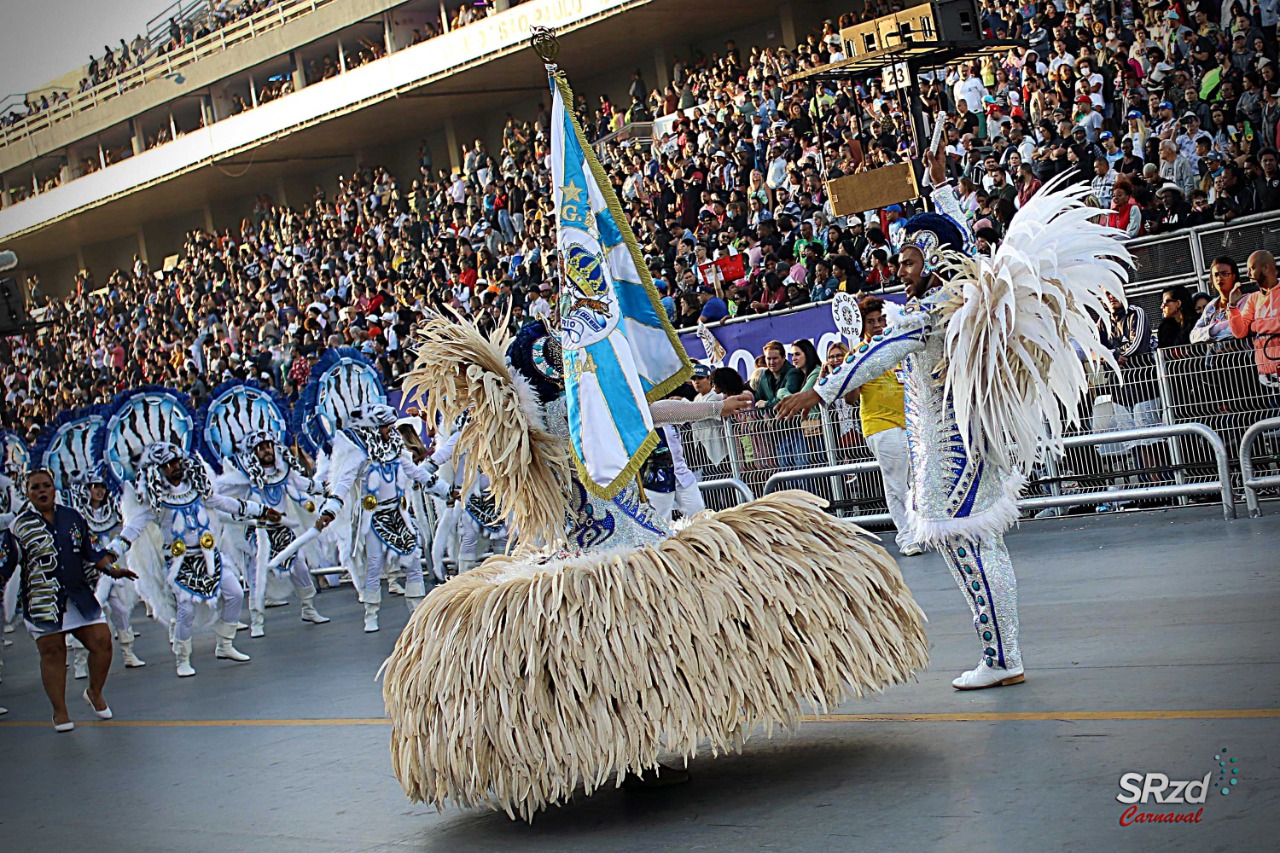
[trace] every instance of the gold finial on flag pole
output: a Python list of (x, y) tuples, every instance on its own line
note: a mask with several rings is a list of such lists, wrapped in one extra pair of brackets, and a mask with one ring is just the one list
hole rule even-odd
[(530, 42), (533, 49), (543, 61), (549, 70), (554, 70), (557, 66), (556, 62), (560, 50), (560, 46), (554, 28), (543, 26), (533, 26), (530, 30)]

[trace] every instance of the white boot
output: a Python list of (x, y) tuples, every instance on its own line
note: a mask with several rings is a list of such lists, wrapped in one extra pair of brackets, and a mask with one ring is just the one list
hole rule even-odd
[(250, 624), (250, 638), (259, 638), (265, 636), (265, 629), (264, 625), (265, 619), (265, 615), (264, 611), (255, 609), (251, 607), (250, 612), (251, 617)]
[(394, 595), (405, 595), (405, 588), (400, 583), (398, 578), (393, 577), (388, 579), (387, 589), (389, 594)]
[(314, 624), (322, 624), (330, 622), (330, 619), (320, 614), (314, 605), (314, 600), (316, 596), (316, 590), (312, 588), (298, 590), (301, 602), (301, 617), (302, 621)]
[(191, 666), (190, 659), (192, 644), (190, 640), (183, 641), (173, 640), (172, 647), (176, 662), (176, 670), (178, 677), (188, 677), (196, 675), (195, 669)]
[(84, 646), (77, 643), (72, 649), (73, 655), (73, 677), (78, 680), (86, 679), (89, 675), (88, 668), (88, 651)]
[(117, 631), (116, 637), (121, 650), (121, 658), (126, 668), (133, 668), (142, 667), (146, 665), (133, 651), (134, 637), (133, 632), (127, 628), (122, 630)]
[(473, 558), (459, 558), (457, 562), (457, 574), (460, 575), (474, 568), (476, 564), (476, 560)]
[(408, 611), (411, 615), (421, 603), (425, 597), (426, 593), (425, 582), (420, 580), (407, 583), (405, 590), (405, 598)]
[(378, 620), (381, 598), (381, 589), (376, 589), (364, 592), (364, 633), (370, 633), (377, 632), (380, 628)]
[(218, 638), (215, 653), (216, 659), (226, 659), (241, 662), (246, 662), (250, 660), (250, 656), (239, 651), (233, 645), (236, 629), (235, 623), (228, 623), (220, 620), (214, 624), (214, 631)]

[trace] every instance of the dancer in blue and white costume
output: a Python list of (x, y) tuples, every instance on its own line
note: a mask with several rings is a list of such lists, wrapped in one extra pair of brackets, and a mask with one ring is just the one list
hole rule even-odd
[(265, 429), (254, 429), (239, 441), (239, 450), (215, 482), (215, 491), (229, 497), (255, 502), (278, 511), (281, 517), (280, 523), (251, 522), (245, 529), (244, 574), (248, 587), (251, 639), (265, 636), (265, 602), (272, 571), (287, 572), (300, 600), (302, 621), (314, 624), (323, 624), (331, 621), (319, 613), (314, 604), (317, 592), (311, 574), (310, 549), (304, 543), (276, 569), (269, 565), (297, 541), (300, 534), (310, 527), (322, 532), (332, 516), (315, 517), (317, 506), (326, 498), (322, 485), (302, 472), (300, 465), (275, 434)]
[[(126, 515), (124, 528), (107, 550), (123, 556), (153, 524), (159, 528), (164, 554), (169, 557), (165, 571), (177, 603), (172, 638), (178, 677), (196, 675), (190, 661), (194, 623), (197, 605), (219, 606), (219, 619), (213, 628), (218, 638), (214, 656), (244, 663), (251, 659), (232, 645), (245, 594), (218, 539), (224, 533), (214, 512), (221, 512), (236, 520), (259, 519), (279, 524), (281, 513), (257, 503), (216, 494), (200, 461), (170, 442), (162, 441), (149, 445), (142, 456), (137, 486), (138, 500)], [(152, 560), (139, 559), (139, 565), (155, 566)]]
[(351, 411), (346, 424), (335, 434), (328, 481), (330, 497), (322, 508), (321, 519), (333, 520), (343, 513), (340, 550), (364, 605), (364, 632), (378, 632), (382, 573), (392, 560), (399, 560), (406, 571), (405, 600), (411, 613), (426, 595), (416, 523), (407, 512), (405, 494), (409, 481), (416, 481), (429, 493), (439, 496), (447, 494), (448, 486), (427, 468), (412, 461), (396, 428), (397, 410), (383, 403), (370, 403)]
[(814, 388), (780, 401), (777, 416), (796, 416), (817, 403), (831, 404), (901, 362), (905, 375), (906, 419), (911, 468), (908, 519), (916, 543), (939, 549), (970, 606), (981, 649), (978, 666), (953, 680), (954, 688), (965, 690), (1017, 684), (1025, 680), (1019, 637), (1017, 582), (1002, 535), (1018, 518), (1017, 498), (1027, 473), (1044, 452), (1058, 448), (1065, 422), (1073, 423), (1088, 382), (1073, 340), (1086, 352), (1109, 361), (1088, 313), (1105, 314), (1104, 291), (1122, 293), (1127, 255), (1114, 230), (1094, 224), (1079, 190), (1049, 185), (1021, 209), (1002, 245), (989, 257), (972, 255), (970, 236), (954, 189), (945, 180), (945, 161), (940, 152), (927, 154), (935, 213), (922, 213), (907, 220), (899, 270), (912, 298), (902, 318), (884, 333), (860, 345), (843, 364)]

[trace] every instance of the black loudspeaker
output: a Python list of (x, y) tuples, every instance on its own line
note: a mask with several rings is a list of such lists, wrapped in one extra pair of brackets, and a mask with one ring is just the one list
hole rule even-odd
[(0, 278), (0, 335), (5, 336), (23, 334), (28, 328), (30, 321), (27, 309), (25, 294), (19, 281), (12, 277)]

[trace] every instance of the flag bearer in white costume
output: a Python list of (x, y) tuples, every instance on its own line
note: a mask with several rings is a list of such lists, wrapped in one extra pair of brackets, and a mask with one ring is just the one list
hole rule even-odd
[(316, 539), (333, 516), (315, 517), (316, 506), (325, 499), (322, 485), (304, 474), (290, 451), (269, 431), (257, 428), (241, 439), (240, 450), (215, 482), (215, 490), (222, 495), (244, 501), (252, 501), (274, 510), (282, 517), (275, 523), (251, 523), (246, 527), (245, 578), (249, 587), (250, 636), (256, 638), (265, 635), (265, 600), (270, 573), (286, 571), (301, 600), (301, 620), (315, 625), (331, 621), (319, 613), (314, 604), (316, 589), (310, 572), (309, 541), (305, 541), (274, 568), (268, 565), (294, 544), (310, 528), (317, 532), (306, 540)]
[(912, 298), (900, 322), (859, 345), (842, 365), (812, 389), (784, 399), (774, 412), (779, 417), (796, 416), (818, 403), (830, 404), (903, 363), (911, 484), (907, 515), (914, 542), (940, 551), (971, 609), (981, 653), (977, 666), (952, 680), (955, 689), (970, 690), (1017, 684), (1025, 680), (1019, 637), (1017, 583), (1002, 533), (1019, 517), (1016, 500), (1028, 471), (1046, 454), (1060, 451), (1064, 425), (1076, 422), (1088, 381), (1075, 347), (1110, 362), (1089, 312), (1104, 314), (1103, 291), (1122, 293), (1127, 253), (1114, 230), (1095, 224), (1079, 190), (1052, 183), (1023, 207), (1001, 246), (990, 256), (970, 254), (968, 230), (953, 187), (945, 180), (945, 161), (940, 149), (927, 155), (936, 213), (919, 213), (906, 222), (899, 271)]
[(405, 599), (411, 613), (427, 594), (422, 572), (422, 555), (414, 522), (407, 510), (404, 499), (409, 480), (419, 482), (430, 494), (447, 495), (447, 485), (425, 467), (413, 463), (395, 426), (398, 416), (394, 407), (372, 402), (351, 411), (345, 426), (335, 434), (329, 474), (329, 494), (320, 517), (332, 521), (342, 514), (340, 551), (359, 591), (365, 614), (364, 629), (368, 634), (379, 630), (378, 619), (382, 595), (381, 577), (388, 562), (399, 560), (406, 570)]

